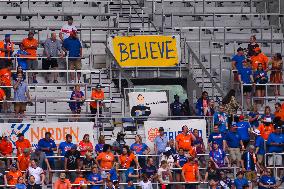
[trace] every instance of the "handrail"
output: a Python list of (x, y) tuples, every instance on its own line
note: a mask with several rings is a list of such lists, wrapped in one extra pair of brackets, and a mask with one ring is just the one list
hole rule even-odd
[(188, 53), (191, 53), (192, 56), (196, 61), (202, 70), (210, 80), (210, 82), (211, 82), (213, 86), (212, 87), (214, 86), (221, 95), (223, 96), (225, 95), (223, 90), (220, 88), (212, 77), (211, 75), (204, 66), (197, 56), (193, 50), (187, 42), (185, 42), (188, 49)]

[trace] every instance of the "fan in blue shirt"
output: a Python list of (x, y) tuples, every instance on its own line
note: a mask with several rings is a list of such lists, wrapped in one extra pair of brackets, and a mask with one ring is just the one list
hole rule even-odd
[(272, 171), (271, 169), (267, 169), (267, 171), (266, 169), (264, 175), (261, 176), (259, 180), (259, 185), (258, 189), (274, 189), (276, 186), (276, 181), (275, 177), (272, 176)]
[(103, 182), (102, 178), (98, 171), (97, 165), (95, 165), (92, 167), (92, 171), (89, 175), (88, 173), (87, 179), (93, 186), (90, 187), (90, 189), (100, 189), (101, 185), (98, 184), (104, 183)]
[(219, 130), (221, 133), (225, 133), (227, 129), (228, 125), (228, 116), (224, 111), (223, 113), (224, 109), (224, 106), (220, 105), (219, 108), (219, 112), (215, 112), (213, 116), (214, 121), (214, 125), (218, 125), (219, 126)]
[(256, 154), (259, 155), (263, 155), (265, 154), (264, 143), (265, 141), (264, 140), (260, 135), (260, 131), (257, 129), (256, 129), (251, 133), (254, 133), (256, 135), (255, 140)]
[(223, 142), (225, 139), (223, 134), (219, 132), (219, 128), (218, 125), (214, 125), (213, 130), (213, 132), (209, 135), (208, 142), (209, 143), (211, 143), (211, 149), (213, 146), (213, 142), (217, 142), (219, 147), (219, 148), (223, 149)]
[(240, 46), (237, 50), (237, 54), (232, 57), (232, 67), (233, 69), (237, 69), (239, 72), (243, 67), (243, 61), (246, 59), (244, 55), (243, 50)]
[(76, 37), (76, 33), (77, 32), (73, 31), (69, 34), (71, 35), (63, 41), (63, 48), (62, 48), (65, 52), (68, 51), (69, 53), (69, 60), (72, 60), (80, 58), (82, 55), (82, 46), (80, 40)]
[(268, 148), (268, 152), (271, 153), (275, 152), (276, 153), (282, 153), (284, 148), (284, 136), (281, 132), (281, 126), (276, 126), (274, 133), (271, 133), (268, 138), (267, 142)]
[(242, 171), (240, 171), (237, 173), (237, 177), (234, 181), (234, 184), (236, 189), (243, 189), (243, 186), (245, 186), (249, 184), (247, 179), (242, 177), (244, 176), (244, 173)]
[[(186, 162), (187, 164), (188, 158), (185, 156), (184, 151), (181, 147), (179, 150), (179, 154), (174, 157), (176, 167), (178, 168), (182, 168), (183, 167)], [(181, 172), (181, 170), (175, 170), (176, 173), (180, 174)]]
[(240, 138), (244, 143), (249, 141), (250, 139), (249, 133), (250, 127), (250, 126), (249, 122), (243, 120), (244, 117), (241, 115), (239, 118), (239, 122), (236, 124), (237, 128), (237, 133), (239, 134)]
[(242, 141), (241, 140), (240, 136), (237, 132), (237, 128), (235, 127), (231, 127), (231, 130), (226, 134), (225, 139), (227, 144), (229, 148), (240, 148), (241, 146)]
[[(66, 136), (66, 141), (60, 143), (58, 149), (59, 149), (59, 153), (61, 156), (65, 156), (66, 152), (71, 149), (71, 148), (74, 144), (72, 142), (72, 135), (68, 134)], [(64, 158), (61, 159), (64, 161)]]

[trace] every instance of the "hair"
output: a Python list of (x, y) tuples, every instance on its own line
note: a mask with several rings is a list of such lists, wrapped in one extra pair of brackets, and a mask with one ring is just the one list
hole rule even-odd
[(121, 155), (123, 151), (123, 148), (125, 148), (127, 152), (128, 155), (132, 154), (131, 153), (131, 151), (128, 145), (124, 145), (121, 150)]
[(110, 146), (112, 145), (106, 144), (104, 144), (103, 148), (103, 152), (105, 152), (112, 147)]
[(35, 175), (31, 175), (30, 174), (29, 179), (32, 177), (36, 178), (33, 176)]
[(142, 139), (141, 135), (136, 135), (139, 139), (142, 144)]
[(244, 175), (243, 171), (238, 171), (240, 172), (237, 172), (236, 176), (243, 175)]
[(282, 55), (280, 53), (276, 53), (275, 56), (277, 59), (278, 60), (282, 60)]
[(264, 114), (265, 114), (267, 109), (268, 110), (271, 112), (271, 110), (270, 106), (265, 106), (264, 110)]
[(182, 128), (182, 132), (186, 126), (188, 129), (188, 126), (187, 125), (183, 125)]
[(85, 137), (89, 136), (87, 137), (91, 136), (89, 134), (85, 134), (83, 137), (83, 139), (85, 139)]
[(102, 144), (103, 140), (104, 142), (105, 136), (104, 135), (100, 135), (98, 139), (98, 143), (101, 144)]
[(252, 35), (251, 38), (254, 38), (252, 39), (256, 40), (256, 36), (254, 35)]
[[(208, 166), (209, 170), (210, 168), (216, 170), (216, 166), (214, 162), (211, 160), (209, 160), (208, 162)], [(209, 164), (210, 162), (211, 166), (209, 168)]]
[(207, 91), (203, 91), (202, 93), (202, 97), (204, 94), (208, 94), (208, 92)]
[(51, 137), (51, 133), (50, 132), (46, 132), (45, 135), (46, 137), (46, 135), (50, 135)]
[(278, 102), (276, 102), (275, 105), (276, 107), (276, 105), (280, 107), (281, 107), (281, 104)]
[(235, 96), (236, 91), (233, 89), (231, 89), (223, 99), (222, 102), (222, 104), (228, 104), (230, 101), (232, 96)]
[(161, 163), (161, 165), (167, 164), (167, 161), (166, 160), (162, 160)]
[(142, 94), (138, 94), (137, 99), (141, 96), (143, 97), (143, 95)]
[(72, 138), (72, 135), (70, 134), (66, 134), (65, 139), (66, 137), (66, 141), (68, 138)]
[(148, 157), (146, 161), (148, 164), (151, 158), (152, 159), (154, 158), (150, 156), (149, 156)]

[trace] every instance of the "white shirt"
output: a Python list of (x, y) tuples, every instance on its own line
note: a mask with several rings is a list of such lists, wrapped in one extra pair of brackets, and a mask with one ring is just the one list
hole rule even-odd
[(149, 181), (145, 183), (144, 181), (140, 181), (139, 184), (139, 186), (143, 189), (152, 189), (152, 185), (151, 181), (147, 180)]
[(43, 169), (39, 167), (33, 168), (34, 167), (29, 167), (27, 171), (28, 171), (28, 175), (31, 176), (32, 174), (35, 178), (35, 183), (37, 184), (41, 184), (41, 174), (45, 173), (44, 172)]
[(72, 24), (71, 26), (67, 24), (64, 24), (66, 25), (62, 25), (64, 26), (62, 27), (60, 32), (63, 33), (63, 38), (65, 39), (69, 37), (71, 32), (72, 32), (72, 30), (78, 31), (77, 30), (76, 26)]

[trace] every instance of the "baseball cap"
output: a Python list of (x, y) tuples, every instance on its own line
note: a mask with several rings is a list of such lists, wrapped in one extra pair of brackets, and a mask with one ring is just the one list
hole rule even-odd
[(241, 47), (240, 46), (237, 50), (237, 52), (242, 51), (243, 51), (243, 48)]
[(164, 131), (164, 128), (163, 127), (159, 127), (159, 131)]
[(240, 115), (239, 118), (239, 120), (244, 120), (244, 115)]
[(96, 88), (104, 88), (99, 84), (98, 85), (97, 83)]
[(218, 144), (219, 145), (217, 141), (213, 141), (213, 144)]
[(251, 132), (257, 135), (260, 135), (260, 131), (257, 129), (255, 129)]

